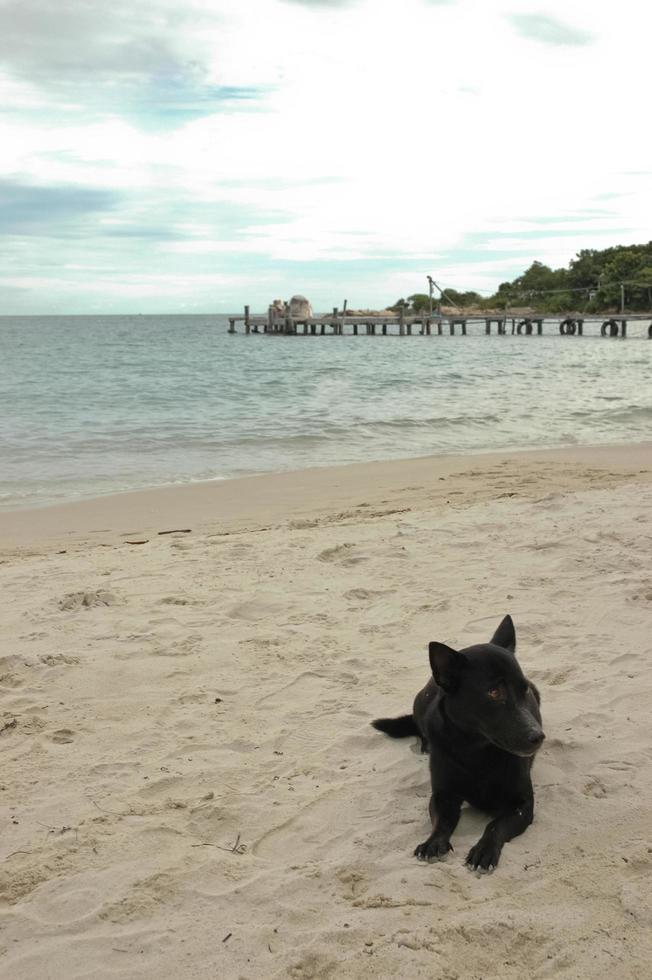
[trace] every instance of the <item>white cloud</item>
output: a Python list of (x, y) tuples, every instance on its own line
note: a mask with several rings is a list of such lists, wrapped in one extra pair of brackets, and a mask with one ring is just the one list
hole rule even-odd
[[(623, 171), (649, 169), (648, 133), (640, 93), (647, 92), (649, 11), (635, 0), (622, 0), (617, 19), (611, 9), (584, 1), (518, 4), (521, 24), (563, 23), (592, 36), (583, 44), (532, 43), (515, 32), (509, 10), (496, 0), (442, 4), (411, 0), (369, 0), (337, 5), (257, 0), (244, 4), (193, 2), (182, 9), (166, 0), (103, 8), (89, 21), (80, 2), (69, 3), (57, 34), (55, 14), (30, 49), (30, 26), (43, 3), (21, 0), (22, 19), (13, 28), (13, 50), (5, 44), (0, 88), (10, 109), (0, 119), (0, 173), (38, 183), (112, 189), (126, 194), (118, 219), (124, 227), (135, 228), (174, 221), (179, 240), (141, 248), (142, 275), (154, 272), (154, 261), (242, 257), (244, 290), (248, 271), (257, 283), (263, 263), (386, 260), (434, 272), (438, 256), (470, 246), (504, 254), (487, 264), (457, 262), (445, 268), (456, 284), (491, 287), (531, 254), (563, 265), (577, 248), (617, 243), (624, 227), (631, 241), (649, 237), (650, 194), (647, 179)], [(170, 86), (191, 84), (216, 111), (157, 129), (133, 114), (134, 86), (147, 93), (145, 109), (153, 117), (170, 103)], [(210, 100), (215, 85), (222, 91), (261, 90), (258, 100), (230, 103), (226, 112)], [(64, 83), (56, 81), (64, 29), (79, 53)], [(382, 300), (388, 287), (385, 275), (374, 284), (366, 272), (364, 301)], [(213, 205), (242, 209), (241, 218), (224, 226), (210, 217)], [(523, 241), (518, 231), (576, 231), (573, 235)], [(206, 207), (206, 222), (183, 211)], [(554, 226), (539, 226), (533, 218), (558, 218)], [(582, 220), (592, 207), (609, 212)], [(5, 0), (0, 16), (19, 8)], [(72, 84), (87, 67), (85, 84)], [(111, 258), (120, 265), (119, 241)], [(180, 297), (188, 277), (179, 276)], [(597, 201), (605, 192), (621, 196)]]
[(570, 24), (545, 14), (528, 14), (514, 13), (508, 18), (522, 36), (543, 43), (555, 45), (569, 45), (574, 46), (588, 44), (594, 39), (592, 33), (584, 29), (579, 29)]

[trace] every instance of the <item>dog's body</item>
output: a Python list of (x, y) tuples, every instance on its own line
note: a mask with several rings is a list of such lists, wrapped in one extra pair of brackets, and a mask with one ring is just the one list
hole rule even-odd
[(371, 723), (379, 730), (393, 737), (419, 736), (423, 751), (429, 751), (432, 790), (430, 813), (434, 828), (430, 837), (416, 848), (415, 855), (421, 860), (442, 859), (451, 849), (450, 838), (458, 822), (463, 801), (495, 815), (465, 861), (474, 870), (496, 868), (504, 843), (524, 832), (533, 819), (534, 805), (531, 771), (534, 756), (543, 741), (538, 691), (524, 676), (515, 656), (515, 633), (512, 618), (507, 615), (489, 643), (467, 648), (458, 652), (440, 643), (430, 643), (429, 653), (433, 676), (415, 698), (413, 714), (394, 719), (379, 719)]

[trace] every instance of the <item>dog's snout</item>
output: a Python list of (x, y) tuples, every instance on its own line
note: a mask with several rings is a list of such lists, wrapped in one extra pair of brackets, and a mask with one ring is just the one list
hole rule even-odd
[(538, 747), (542, 744), (545, 738), (545, 734), (540, 730), (530, 733), (528, 740), (531, 745)]

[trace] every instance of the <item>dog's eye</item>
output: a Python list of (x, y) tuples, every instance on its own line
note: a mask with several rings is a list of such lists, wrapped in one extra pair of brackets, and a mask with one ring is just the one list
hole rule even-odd
[(505, 697), (505, 693), (504, 688), (498, 686), (492, 688), (488, 690), (488, 696), (491, 700), (496, 701), (502, 701)]

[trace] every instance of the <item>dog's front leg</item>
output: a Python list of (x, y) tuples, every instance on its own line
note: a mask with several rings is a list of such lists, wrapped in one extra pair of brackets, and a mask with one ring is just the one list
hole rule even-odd
[(457, 795), (445, 790), (438, 789), (432, 794), (430, 802), (430, 815), (434, 825), (433, 832), (427, 840), (417, 846), (414, 853), (419, 860), (443, 859), (452, 848), (450, 838), (459, 820), (463, 799)]
[(481, 838), (470, 850), (465, 863), (473, 870), (486, 870), (497, 867), (501, 852), (504, 844), (524, 832), (533, 821), (534, 803), (533, 799), (529, 799), (516, 808), (506, 812), (500, 815), (488, 824)]

